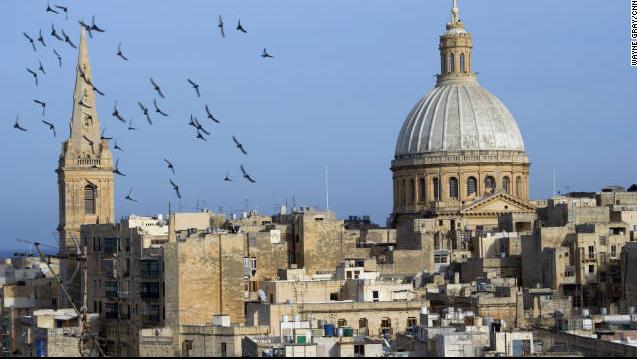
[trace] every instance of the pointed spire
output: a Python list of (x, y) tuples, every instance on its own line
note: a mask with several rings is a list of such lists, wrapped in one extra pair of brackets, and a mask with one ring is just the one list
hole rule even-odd
[(453, 0), (453, 6), (451, 11), (452, 13), (452, 22), (450, 23), (455, 23), (459, 22), (459, 9), (457, 5), (457, 0)]

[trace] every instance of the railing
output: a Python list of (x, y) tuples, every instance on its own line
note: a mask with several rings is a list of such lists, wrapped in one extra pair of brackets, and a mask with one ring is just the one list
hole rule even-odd
[(99, 159), (78, 159), (77, 161), (77, 165), (80, 166), (100, 166), (101, 160)]

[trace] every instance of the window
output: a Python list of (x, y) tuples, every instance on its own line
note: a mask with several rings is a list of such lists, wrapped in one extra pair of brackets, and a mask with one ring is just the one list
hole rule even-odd
[(454, 199), (458, 199), (458, 182), (457, 178), (453, 177), (449, 179), (449, 194), (450, 198)]
[(406, 204), (406, 184), (405, 180), (402, 180), (401, 193), (402, 191), (402, 203), (403, 205)]
[(355, 344), (354, 347), (354, 356), (357, 357), (365, 357), (365, 345), (363, 344)]
[(385, 317), (381, 319), (381, 328), (391, 328), (391, 319), (387, 317)]
[(455, 57), (453, 53), (450, 56), (450, 71), (451, 73), (455, 72)]
[(468, 196), (474, 195), (477, 191), (477, 181), (475, 177), (469, 177), (467, 181), (467, 192)]
[(118, 249), (118, 245), (117, 244), (118, 242), (117, 238), (104, 238), (103, 240), (104, 244), (103, 242), (104, 253), (108, 254), (112, 254), (116, 253)]
[(225, 343), (220, 343), (221, 358), (222, 357), (227, 357), (227, 344)]
[(521, 177), (517, 177), (516, 180), (516, 194), (518, 197), (522, 197), (522, 181)]
[(594, 265), (589, 265), (588, 269), (588, 273), (593, 273), (595, 272), (595, 268)]
[(506, 175), (503, 179), (503, 187), (504, 191), (508, 194), (510, 193), (510, 181), (509, 177), (506, 177)]
[(616, 245), (612, 245), (611, 248), (611, 258), (616, 258), (617, 256), (617, 247)]
[(140, 285), (140, 295), (142, 299), (158, 299), (160, 291), (159, 290), (159, 283), (146, 283), (142, 282)]
[(433, 184), (434, 197), (435, 201), (440, 201), (440, 186), (439, 179), (437, 178), (433, 178), (432, 184)]
[(113, 299), (117, 298), (118, 290), (118, 283), (116, 282), (105, 282), (105, 294), (106, 298)]
[(417, 325), (417, 319), (414, 317), (408, 317), (407, 320), (407, 329), (410, 330)]
[(160, 275), (159, 265), (159, 261), (157, 260), (141, 260), (140, 263), (140, 273), (142, 277), (147, 278), (158, 278)]
[(368, 322), (367, 318), (360, 318), (359, 321), (359, 328), (367, 328), (368, 326)]
[(489, 176), (485, 178), (485, 191), (488, 193), (492, 193), (495, 191), (496, 185), (495, 177)]
[(434, 260), (435, 264), (447, 264), (447, 255), (439, 254), (435, 254), (434, 256)]
[(595, 259), (595, 250), (594, 246), (589, 246), (588, 249), (588, 258), (591, 259)]
[(93, 184), (89, 184), (84, 187), (84, 207), (86, 215), (94, 215), (96, 212), (96, 186), (92, 185)]
[(426, 191), (426, 187), (425, 180), (424, 178), (420, 178), (419, 181), (419, 198), (421, 202), (424, 202), (426, 199), (425, 195)]
[(374, 302), (378, 302), (379, 300), (379, 292), (376, 290), (372, 292), (372, 298)]
[(461, 53), (460, 56), (460, 68), (462, 73), (464, 73), (466, 72), (465, 65), (465, 57), (464, 53)]
[(109, 319), (118, 319), (118, 304), (116, 303), (106, 303), (105, 306), (105, 310), (106, 318)]
[(410, 179), (410, 194), (411, 202), (414, 203), (416, 199), (416, 192), (415, 183), (414, 179)]
[(330, 293), (330, 301), (338, 301), (338, 293)]
[(605, 246), (606, 244), (606, 237), (604, 235), (600, 235), (599, 238), (600, 245)]
[(339, 318), (337, 322), (338, 326), (339, 327), (343, 327), (347, 326), (347, 320), (342, 318), (340, 320)]

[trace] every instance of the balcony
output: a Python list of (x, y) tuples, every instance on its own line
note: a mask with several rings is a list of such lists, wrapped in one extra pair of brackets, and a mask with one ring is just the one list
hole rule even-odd
[(101, 160), (99, 159), (78, 159), (77, 161), (77, 165), (80, 166), (86, 166), (91, 167), (96, 166), (100, 166), (101, 162)]

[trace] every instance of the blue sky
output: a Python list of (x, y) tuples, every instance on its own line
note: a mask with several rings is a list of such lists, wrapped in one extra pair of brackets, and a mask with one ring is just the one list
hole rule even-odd
[[(70, 19), (45, 12), (46, 1), (7, 0), (0, 15), (0, 39), (4, 49), (0, 78), (2, 124), (0, 140), (4, 175), (0, 178), (0, 248), (16, 248), (15, 238), (32, 238), (51, 244), (58, 219), (58, 192), (55, 171), (62, 141), (68, 136), (76, 51), (48, 36), (52, 22), (79, 42), (79, 19), (96, 15), (97, 23), (108, 31), (88, 42), (95, 83), (107, 96), (98, 99), (100, 122), (127, 152), (115, 154), (128, 177), (116, 179), (116, 215), (166, 213), (169, 202), (187, 212), (198, 207), (239, 211), (247, 204), (268, 214), (294, 195), (299, 205), (324, 206), (323, 168), (330, 167), (330, 207), (340, 216), (369, 214), (382, 224), (391, 210), (391, 173), (389, 169), (399, 128), (412, 106), (434, 86), (434, 74), (439, 70), (438, 37), (450, 15), (450, 1), (379, 1), (373, 0), (323, 1), (68, 1), (50, 2), (70, 6)], [(607, 184), (627, 185), (636, 181), (634, 96), (637, 70), (629, 66), (629, 1), (539, 0), (529, 2), (460, 0), (460, 15), (474, 38), (474, 69), (479, 72), (479, 82), (507, 105), (519, 123), (531, 162), (531, 196), (537, 199), (551, 196), (555, 169), (559, 190), (596, 190)], [(159, 103), (170, 116), (150, 127), (144, 123), (136, 101), (151, 103), (155, 95), (148, 81), (151, 76), (162, 86), (167, 98)], [(205, 124), (212, 134), (207, 143), (196, 141), (187, 122), (191, 112), (203, 120), (205, 102), (223, 122), (219, 125)], [(184, 197), (179, 204), (170, 187), (163, 157), (173, 160)], [(41, 112), (31, 100), (44, 99), (50, 104), (45, 118), (58, 126), (58, 139), (53, 138), (41, 121)], [(140, 132), (131, 133), (110, 115), (114, 99), (125, 117), (133, 117)], [(22, 35), (23, 30), (35, 37), (42, 28), (48, 48), (34, 52)], [(48, 72), (37, 89), (24, 67), (36, 68), (40, 59)], [(239, 180), (239, 165), (243, 163), (257, 181), (256, 185)], [(202, 98), (198, 100), (185, 80), (189, 76), (201, 84)], [(17, 112), (30, 132), (23, 134), (11, 129)], [(232, 134), (245, 143), (249, 156), (245, 157), (232, 146)], [(227, 38), (220, 38), (216, 25), (219, 13), (225, 18)], [(132, 186), (140, 204), (126, 203), (123, 198)], [(125, 63), (114, 55), (119, 41), (130, 61)], [(63, 55), (63, 69), (58, 68), (51, 46)], [(259, 55), (264, 47), (276, 58), (265, 62)], [(249, 34), (233, 31), (239, 17)], [(223, 183), (227, 170), (238, 181)]]

